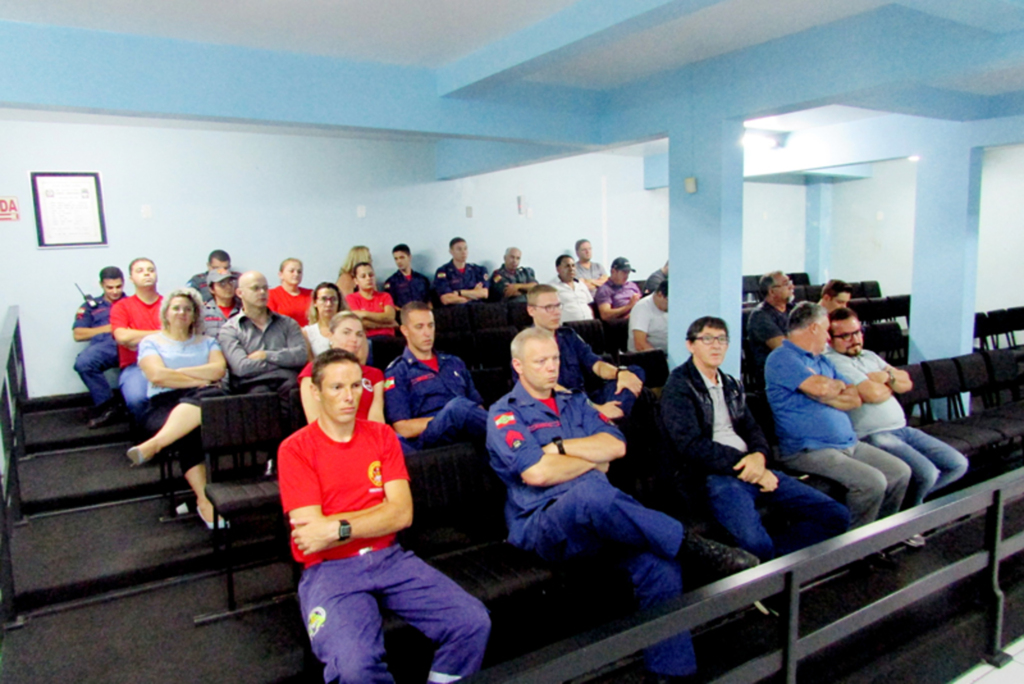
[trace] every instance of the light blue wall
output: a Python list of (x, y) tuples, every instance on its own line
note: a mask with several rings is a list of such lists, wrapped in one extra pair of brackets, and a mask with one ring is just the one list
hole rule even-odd
[[(83, 390), (71, 367), (79, 346), (72, 342), (69, 327), (80, 300), (72, 283), (95, 292), (96, 273), (111, 263), (125, 269), (132, 258), (146, 254), (156, 261), (165, 293), (201, 269), (210, 250), (221, 247), (230, 251), (236, 267), (263, 270), (272, 280), (283, 257), (296, 256), (305, 262), (305, 286), (336, 278), (338, 266), (353, 243), (369, 245), (383, 278), (393, 272), (389, 249), (399, 241), (411, 244), (416, 268), (430, 272), (448, 258), (447, 240), (457, 234), (469, 240), (471, 260), (495, 268), (509, 245), (523, 249), (523, 263), (534, 267), (540, 279), (554, 278), (554, 259), (582, 236), (590, 237), (600, 258), (628, 255), (643, 277), (663, 264), (668, 224), (666, 191), (643, 190), (643, 157), (595, 154), (454, 181), (436, 182), (433, 142), (405, 142), (132, 126), (4, 121), (0, 133), (4, 162), (0, 167), (0, 188), (19, 197), (23, 207), (22, 221), (3, 224), (6, 265), (0, 274), (0, 287), (7, 304), (21, 304), (31, 395), (43, 396)], [(101, 173), (109, 246), (104, 248), (41, 250), (36, 245), (29, 171), (97, 171)], [(517, 214), (518, 195), (524, 196), (529, 215)], [(152, 219), (141, 219), (142, 204), (152, 207)], [(366, 218), (356, 218), (358, 205), (366, 206)], [(473, 207), (473, 219), (466, 218), (466, 206)]]

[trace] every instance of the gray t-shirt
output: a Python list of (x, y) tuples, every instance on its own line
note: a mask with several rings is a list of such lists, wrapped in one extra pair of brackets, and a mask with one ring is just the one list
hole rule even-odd
[(711, 381), (701, 372), (701, 377), (704, 381), (713, 403), (714, 418), (713, 425), (713, 441), (736, 449), (745, 454), (749, 453), (746, 442), (735, 432), (724, 397), (720, 373), (716, 375), (717, 383)]
[(576, 267), (577, 279), (595, 280), (605, 276), (606, 272), (603, 266), (599, 263), (591, 260), (589, 267), (585, 268), (577, 262)]
[[(906, 426), (905, 413), (894, 395), (880, 404), (863, 403), (859, 408), (852, 410), (848, 414), (858, 438), (879, 432), (898, 429)], [(830, 346), (824, 354), (834, 365), (839, 372), (853, 384), (857, 385), (868, 379), (867, 373), (885, 370), (888, 364), (876, 354), (868, 350), (864, 350), (856, 357), (851, 357), (835, 352)]]

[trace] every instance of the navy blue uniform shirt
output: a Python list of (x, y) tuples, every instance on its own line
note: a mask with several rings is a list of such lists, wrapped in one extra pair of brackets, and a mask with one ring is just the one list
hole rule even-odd
[[(77, 310), (73, 328), (92, 328), (105, 326), (110, 324), (110, 313), (113, 305), (104, 297), (97, 298), (98, 306), (94, 308), (85, 303)], [(93, 337), (89, 341), (90, 345), (107, 342), (113, 343), (112, 333), (104, 333)]]
[(493, 405), (489, 412), (487, 428), (487, 444), (491, 466), (508, 488), (508, 497), (505, 514), (510, 533), (509, 541), (515, 545), (523, 543), (522, 532), (524, 524), (531, 514), (573, 487), (578, 483), (594, 477), (607, 481), (606, 475), (593, 469), (572, 480), (548, 487), (536, 487), (524, 484), (521, 474), (540, 461), (543, 455), (542, 448), (556, 437), (568, 439), (589, 437), (604, 432), (624, 442), (623, 434), (591, 405), (584, 393), (554, 392), (558, 414), (545, 404), (531, 396), (519, 382), (514, 389)]
[(392, 298), (397, 309), (401, 308), (405, 304), (411, 301), (430, 302), (431, 281), (425, 276), (413, 270), (408, 279), (399, 271), (397, 271), (386, 280), (383, 286), (383, 291), (388, 293)]
[(487, 285), (488, 275), (486, 268), (466, 262), (464, 272), (460, 273), (451, 260), (436, 270), (433, 285), (435, 290), (439, 296), (465, 289), (473, 289), (479, 284)]
[(434, 352), (438, 362), (438, 372), (416, 358), (407, 346), (401, 356), (394, 360), (385, 371), (384, 389), (385, 407), (388, 422), (393, 423), (403, 420), (435, 416), (452, 398), (464, 397), (482, 405), (483, 401), (473, 384), (471, 376), (462, 360), (455, 356)]
[(584, 390), (586, 375), (593, 372), (593, 367), (597, 362), (602, 360), (580, 336), (571, 328), (563, 326), (556, 329), (555, 334), (559, 349), (560, 359), (560, 365), (558, 382), (561, 386), (571, 390)]

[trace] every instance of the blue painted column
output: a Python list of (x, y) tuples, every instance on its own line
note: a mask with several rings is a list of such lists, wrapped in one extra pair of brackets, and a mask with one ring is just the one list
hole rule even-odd
[(805, 269), (813, 283), (820, 284), (827, 282), (830, 270), (831, 240), (833, 224), (832, 212), (833, 202), (833, 182), (821, 179), (811, 179), (806, 188), (805, 217)]
[[(723, 368), (729, 374), (738, 375), (740, 366), (740, 318), (742, 294), (742, 218), (743, 180), (742, 121), (724, 121), (718, 117), (709, 116), (690, 119), (686, 128), (670, 134), (669, 175), (670, 219), (669, 223), (670, 283), (669, 350), (671, 363), (677, 365), (688, 358), (685, 343), (685, 332), (691, 322), (700, 316), (711, 315), (721, 317), (728, 323), (733, 340)], [(696, 178), (697, 192), (692, 194), (686, 191), (685, 178)]]
[(937, 358), (946, 358), (970, 352), (972, 348), (976, 290), (980, 192), (983, 150), (969, 146), (954, 136), (922, 151), (917, 167), (916, 206), (912, 292), (910, 361), (914, 362)]

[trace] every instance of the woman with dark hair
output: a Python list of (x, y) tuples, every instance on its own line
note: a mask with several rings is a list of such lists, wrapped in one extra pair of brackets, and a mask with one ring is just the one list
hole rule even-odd
[(326, 281), (318, 284), (313, 291), (312, 302), (308, 314), (309, 324), (301, 329), (306, 340), (310, 360), (330, 348), (329, 340), (330, 334), (329, 324), (331, 320), (338, 311), (347, 309), (345, 301), (336, 285)]
[(225, 395), (218, 385), (226, 371), (226, 362), (217, 341), (202, 334), (202, 298), (192, 287), (172, 291), (164, 300), (161, 307), (161, 332), (146, 337), (139, 343), (139, 366), (149, 382), (148, 391), (149, 403), (143, 426), (153, 437), (127, 450), (127, 455), (134, 465), (140, 465), (152, 459), (162, 450), (183, 439), (187, 440), (180, 450), (180, 462), (185, 478), (196, 495), (199, 515), (209, 528), (213, 528), (213, 507), (205, 495), (207, 475), (197, 428), (201, 425), (201, 399)]

